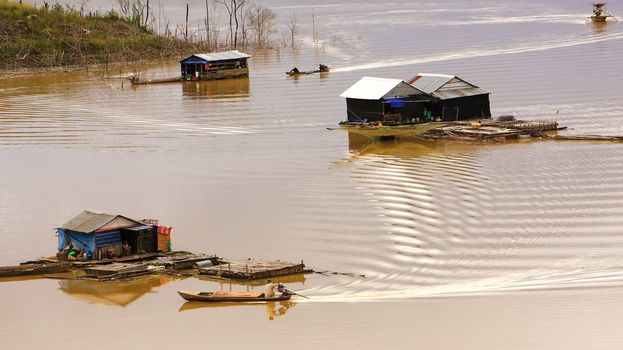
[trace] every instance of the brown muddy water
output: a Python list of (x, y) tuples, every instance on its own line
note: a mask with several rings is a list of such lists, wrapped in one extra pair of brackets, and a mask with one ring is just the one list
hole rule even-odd
[[(103, 79), (99, 70), (2, 76), (0, 83), (0, 264), (8, 264), (55, 253), (54, 228), (88, 207), (138, 218), (157, 218), (174, 228), (174, 248), (238, 258), (301, 260), (314, 269), (358, 273), (367, 277), (308, 275), (287, 280), (288, 286), (312, 298), (283, 304), (205, 306), (183, 303), (176, 290), (257, 290), (258, 286), (221, 284), (202, 279), (147, 277), (131, 283), (104, 283), (31, 279), (0, 282), (0, 343), (3, 349), (166, 349), (177, 347), (336, 349), (416, 348), (449, 349), (611, 349), (623, 347), (623, 144), (538, 141), (494, 145), (402, 142), (350, 143), (347, 134), (325, 130), (345, 117), (345, 102), (338, 95), (364, 75), (406, 79), (419, 72), (455, 74), (491, 91), (494, 115), (513, 114), (525, 119), (555, 118), (572, 128), (565, 133), (623, 134), (623, 23), (597, 26), (584, 23), (591, 10), (590, 1), (521, 1), (506, 3), (491, 1), (394, 1), (382, 4), (349, 0), (340, 2), (267, 1), (283, 22), (295, 10), (303, 29), (298, 50), (284, 49), (269, 55), (254, 55), (250, 62), (251, 78), (227, 81), (130, 87), (118, 79)], [(153, 76), (174, 75), (179, 67), (174, 63), (116, 68), (112, 75), (138, 71)], [(335, 69), (329, 75), (288, 78), (283, 73), (291, 68), (310, 69), (324, 62)], [(320, 44), (311, 43), (311, 12), (315, 12)], [(168, 16), (183, 19), (184, 6), (171, 4)], [(610, 2), (609, 12), (622, 16), (623, 4)], [(202, 11), (203, 1), (191, 1), (191, 10)], [(89, 7), (107, 7), (108, 1), (91, 1)]]

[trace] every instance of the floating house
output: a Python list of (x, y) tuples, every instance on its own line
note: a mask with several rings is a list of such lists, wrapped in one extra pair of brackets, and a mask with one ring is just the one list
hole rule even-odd
[(381, 122), (385, 124), (401, 124), (423, 122), (427, 116), (426, 109), (435, 99), (417, 88), (401, 80), (370, 77), (363, 77), (339, 96), (346, 98), (348, 122)]
[[(85, 210), (57, 229), (59, 258), (66, 258), (72, 251), (77, 253), (78, 257), (82, 259), (100, 259), (118, 257), (125, 255), (150, 253), (158, 251), (159, 245), (162, 251), (165, 246), (158, 240), (165, 239), (170, 243), (170, 227), (160, 226), (153, 220), (146, 220), (138, 221), (125, 216), (108, 214)], [(166, 245), (170, 251), (170, 244)]]
[(234, 50), (231, 51), (201, 54), (194, 54), (187, 58), (180, 61), (181, 67), (181, 80), (206, 80), (221, 79), (237, 77), (248, 76), (248, 68), (247, 61), (250, 55)]
[(474, 119), (482, 119), (491, 117), (489, 98), (490, 92), (472, 84), (454, 75), (433, 74), (419, 73), (408, 81), (412, 86), (434, 98), (436, 102), (431, 107), (434, 118), (444, 121), (452, 121)]

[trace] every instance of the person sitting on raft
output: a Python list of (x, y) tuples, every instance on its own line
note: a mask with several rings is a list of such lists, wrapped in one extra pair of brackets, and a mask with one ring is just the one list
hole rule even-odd
[(295, 66), (291, 71), (290, 69), (290, 73), (299, 73), (299, 69)]

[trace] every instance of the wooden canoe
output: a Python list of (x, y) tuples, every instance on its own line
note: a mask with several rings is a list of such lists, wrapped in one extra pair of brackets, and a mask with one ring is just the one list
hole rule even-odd
[(306, 75), (318, 73), (327, 73), (330, 71), (326, 71), (314, 70), (312, 71), (308, 71), (290, 72), (285, 72), (286, 75), (291, 76)]
[(265, 298), (263, 293), (226, 292), (202, 292), (178, 291), (178, 294), (184, 299), (188, 301), (213, 302), (258, 302), (281, 301), (289, 300), (292, 295), (277, 295), (274, 297)]
[(446, 124), (439, 122), (429, 122), (425, 123), (411, 124), (392, 126), (375, 126), (368, 123), (341, 123), (339, 128), (327, 128), (330, 130), (340, 130), (361, 135), (373, 139), (383, 137), (390, 137), (413, 136), (422, 134), (436, 128), (444, 126)]
[(64, 272), (68, 271), (71, 267), (71, 263), (67, 262), (59, 262), (55, 263), (30, 263), (13, 266), (0, 266), (0, 277), (9, 277), (31, 275), (36, 275), (43, 274)]

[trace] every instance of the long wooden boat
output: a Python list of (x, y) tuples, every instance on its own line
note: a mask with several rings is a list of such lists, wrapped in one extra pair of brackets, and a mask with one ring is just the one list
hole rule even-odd
[(146, 79), (144, 80), (137, 76), (128, 77), (132, 85), (140, 85), (151, 84), (166, 83), (190, 81), (205, 81), (235, 78), (244, 77), (248, 77), (249, 74), (248, 67), (241, 67), (243, 68), (228, 69), (224, 69), (216, 71), (210, 71), (198, 76), (189, 76), (191, 75), (171, 77), (159, 79)]
[(158, 79), (141, 80), (140, 78), (134, 76), (130, 78), (130, 81), (132, 85), (140, 85), (153, 84), (164, 83), (181, 82), (183, 78), (179, 77), (174, 77)]
[(286, 75), (291, 76), (307, 75), (311, 74), (320, 73), (327, 73), (330, 71), (311, 70), (313, 71), (303, 71), (295, 72), (289, 71), (291, 72), (285, 72)]
[(64, 272), (68, 271), (71, 267), (71, 263), (67, 262), (59, 262), (55, 263), (30, 263), (12, 266), (0, 266), (0, 277), (9, 277), (30, 275), (34, 275), (54, 273)]
[(345, 123), (341, 123), (339, 128), (328, 128), (331, 130), (340, 130), (361, 135), (373, 139), (383, 137), (392, 137), (413, 136), (422, 134), (436, 128), (441, 127), (446, 124), (439, 122), (433, 122), (399, 125), (391, 126), (377, 125), (369, 123), (358, 123), (349, 122)]
[(178, 291), (178, 294), (183, 298), (188, 301), (213, 302), (261, 302), (280, 301), (289, 300), (292, 296), (283, 294), (272, 297), (264, 297), (263, 293), (228, 292), (223, 292), (219, 291), (215, 292), (202, 292), (182, 291)]

